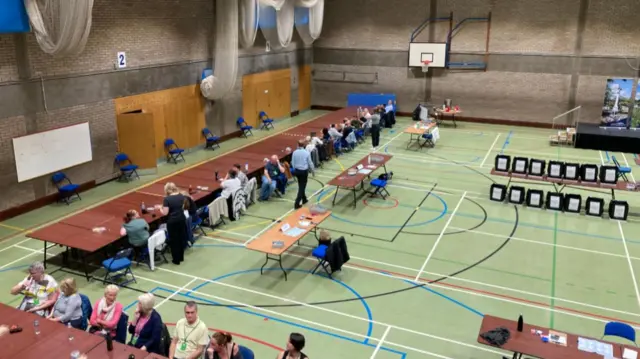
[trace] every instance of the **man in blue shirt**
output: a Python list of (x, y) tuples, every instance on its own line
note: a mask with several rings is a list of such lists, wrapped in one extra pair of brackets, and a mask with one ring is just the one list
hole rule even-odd
[(305, 142), (301, 139), (298, 143), (298, 148), (293, 152), (291, 165), (298, 183), (298, 190), (294, 205), (295, 210), (300, 208), (300, 207), (308, 202), (305, 192), (308, 178), (309, 171), (314, 172), (314, 166), (310, 153), (305, 148)]
[(284, 173), (285, 169), (280, 163), (277, 155), (273, 155), (270, 160), (266, 163), (262, 178), (262, 182), (259, 201), (267, 201), (276, 189), (283, 195), (286, 187), (287, 179)]

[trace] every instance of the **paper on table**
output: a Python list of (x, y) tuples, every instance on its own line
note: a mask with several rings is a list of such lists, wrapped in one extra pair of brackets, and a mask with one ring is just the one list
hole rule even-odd
[(309, 221), (299, 221), (299, 223), (298, 223), (301, 227), (305, 227), (309, 226), (311, 222)]
[(295, 227), (291, 228), (283, 233), (286, 235), (292, 237), (297, 237), (305, 233), (305, 230), (301, 229), (297, 227)]
[(360, 169), (358, 172), (358, 173), (367, 175), (371, 173), (373, 171), (370, 169)]
[(637, 359), (638, 355), (638, 352), (627, 348), (625, 348), (623, 352), (623, 359)]

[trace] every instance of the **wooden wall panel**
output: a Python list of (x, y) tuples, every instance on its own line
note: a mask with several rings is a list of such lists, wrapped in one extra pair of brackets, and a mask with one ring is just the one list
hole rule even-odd
[(149, 113), (136, 113), (134, 114), (119, 114), (116, 119), (117, 121), (118, 147), (119, 151), (128, 155), (130, 159), (142, 169), (153, 169), (157, 167), (156, 137), (155, 133), (154, 116)]
[(298, 110), (310, 109), (311, 105), (311, 65), (305, 65), (300, 67), (299, 66), (299, 70), (298, 81), (299, 79), (298, 88)]
[(243, 76), (243, 116), (246, 122), (254, 127), (258, 127), (258, 116), (259, 112), (264, 111), (268, 113), (270, 117), (275, 118), (287, 117), (290, 115), (291, 103), (291, 69), (284, 69)]
[(200, 132), (205, 125), (204, 103), (198, 85), (191, 85), (182, 87), (147, 93), (115, 99), (116, 115), (134, 111), (140, 111), (153, 115), (155, 146), (156, 158), (165, 158), (164, 141), (167, 137), (173, 138), (180, 147), (187, 148), (193, 148), (205, 142)]

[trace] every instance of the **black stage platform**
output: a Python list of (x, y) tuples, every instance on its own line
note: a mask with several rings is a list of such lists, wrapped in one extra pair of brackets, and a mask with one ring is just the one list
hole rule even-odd
[(575, 146), (577, 148), (608, 151), (631, 153), (640, 153), (640, 130), (631, 130), (615, 128), (615, 127), (602, 128), (597, 124), (583, 123), (579, 123), (577, 127)]

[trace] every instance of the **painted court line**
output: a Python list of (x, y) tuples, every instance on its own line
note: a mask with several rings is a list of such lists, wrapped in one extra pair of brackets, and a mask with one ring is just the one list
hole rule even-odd
[(622, 222), (618, 221), (618, 226), (622, 240), (622, 241), (627, 259), (630, 270), (631, 275), (639, 307), (640, 307), (640, 293), (635, 275), (632, 263), (630, 258), (629, 253), (624, 234), (621, 223)]
[(193, 278), (193, 279), (183, 286), (179, 288), (179, 289), (172, 293), (164, 299), (158, 304), (153, 308), (156, 309), (168, 301), (176, 295), (180, 293), (192, 284), (198, 280), (195, 278)]
[(483, 167), (485, 163), (492, 151), (499, 138), (501, 134), (500, 133), (496, 135), (495, 139), (483, 159), (483, 160), (479, 166), (479, 167)]
[(442, 229), (437, 239), (428, 255), (418, 273), (414, 280), (415, 283), (420, 279), (421, 275), (432, 256), (436, 248), (454, 217), (456, 213), (463, 201), (467, 193), (466, 190), (462, 195), (456, 206), (453, 211), (450, 215), (445, 225)]
[[(629, 165), (629, 164), (624, 153), (621, 153), (623, 159), (626, 167), (631, 168)], [(629, 173), (631, 178), (635, 185), (636, 181), (632, 172)]]
[[(512, 288), (482, 282), (458, 277), (453, 277), (440, 273), (423, 271), (423, 274), (427, 274), (436, 278), (445, 277), (451, 280), (474, 284), (500, 290), (511, 291), (516, 293), (538, 297), (547, 300), (553, 299), (558, 301), (586, 307), (620, 314), (640, 317), (640, 314), (633, 313), (619, 310), (566, 299)], [(381, 271), (386, 271), (385, 276), (394, 278), (400, 280), (405, 280), (404, 275), (400, 276), (400, 273), (393, 274), (381, 268), (374, 268), (377, 270), (365, 269), (370, 267), (346, 264), (345, 267), (356, 270), (377, 275), (382, 275)], [(417, 269), (389, 263), (355, 256), (350, 257), (356, 260), (414, 272), (419, 271)], [(222, 238), (218, 238), (210, 236), (203, 236), (205, 238), (225, 243), (232, 244), (237, 243)], [(298, 253), (288, 252), (289, 255), (315, 262), (315, 259)], [(432, 286), (444, 289), (451, 290), (451, 286), (436, 284), (428, 284)], [(427, 284), (429, 283), (421, 278), (420, 284)], [(542, 309), (556, 311), (546, 307), (535, 307)], [(491, 299), (500, 300), (499, 298), (491, 297)], [(467, 291), (461, 291), (467, 294), (471, 294)], [(237, 234), (241, 236), (247, 236), (243, 234)]]
[(370, 152), (375, 153), (383, 149), (396, 139), (401, 136), (404, 132), (400, 131), (400, 133), (399, 133), (393, 137), (387, 142), (379, 146), (374, 150)]
[(380, 350), (386, 338), (390, 331), (391, 327), (389, 326), (387, 326), (387, 327), (379, 341), (375, 349), (370, 358), (370, 359), (374, 359), (377, 354)]
[[(320, 323), (316, 321), (309, 320), (272, 310), (253, 306), (249, 304), (230, 299), (224, 298), (214, 295), (197, 291), (189, 291), (197, 295), (211, 298), (234, 305), (241, 306), (257, 311), (267, 313), (279, 317), (288, 318), (303, 323), (309, 324), (313, 326), (320, 327), (336, 332), (346, 334), (364, 339), (368, 339), (379, 343), (380, 339), (354, 332)], [(450, 339), (395, 326), (389, 324), (372, 321), (375, 324), (381, 325), (433, 339), (440, 340), (450, 343), (499, 355), (505, 354), (495, 350)], [(448, 357), (395, 343), (386, 341), (387, 344), (392, 346), (441, 358), (451, 359)], [(320, 309), (357, 320), (370, 322), (367, 319), (336, 311), (331, 310), (324, 308), (306, 305), (313, 308)], [(173, 288), (178, 288), (180, 287), (149, 278), (142, 277), (138, 275), (137, 278), (153, 283)], [(284, 298), (279, 299), (285, 301), (296, 302)], [(259, 294), (270, 296), (265, 293), (257, 292)], [(206, 280), (212, 283), (222, 284), (213, 281)], [(181, 273), (175, 273), (180, 275), (191, 276)]]

